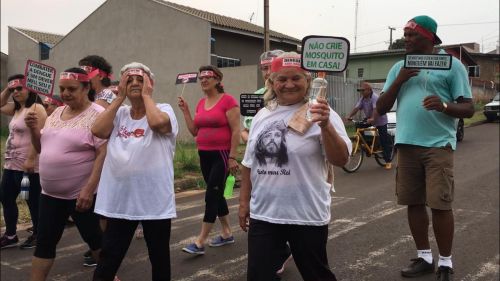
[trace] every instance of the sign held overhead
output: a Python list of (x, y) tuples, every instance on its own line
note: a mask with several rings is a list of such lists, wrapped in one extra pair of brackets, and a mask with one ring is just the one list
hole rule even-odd
[(343, 72), (347, 67), (350, 48), (350, 42), (345, 38), (341, 37), (321, 36), (311, 35), (303, 38), (302, 43), (302, 68), (303, 68), (309, 71), (318, 72)]
[(55, 68), (41, 63), (33, 60), (28, 60), (26, 64), (25, 71), (25, 87), (29, 90), (42, 95), (52, 97), (55, 82), (56, 72)]
[(448, 54), (423, 54), (425, 55), (417, 54), (419, 55), (413, 54), (406, 54), (405, 56), (404, 67), (407, 68), (426, 69), (443, 70), (447, 70), (451, 69), (452, 60), (452, 56)]

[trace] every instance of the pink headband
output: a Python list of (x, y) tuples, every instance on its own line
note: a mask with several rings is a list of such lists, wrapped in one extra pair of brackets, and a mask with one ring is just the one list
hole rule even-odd
[(213, 71), (209, 70), (205, 70), (201, 71), (199, 76), (200, 78), (203, 77), (218, 77), (218, 75), (216, 75)]
[(112, 79), (112, 74), (109, 74), (97, 68), (95, 68), (91, 66), (81, 66), (80, 68), (86, 71), (88, 75), (89, 79), (91, 79), (99, 74), (101, 77), (106, 78)]
[(132, 69), (128, 69), (125, 73), (124, 71), (123, 75), (130, 76), (139, 76), (143, 77), (144, 75), (144, 70), (139, 68), (130, 68)]
[(12, 80), (8, 82), (8, 88), (11, 89), (21, 86), (22, 88), (24, 84), (24, 80), (22, 79), (14, 79), (16, 80)]
[(272, 73), (280, 71), (283, 68), (290, 68), (288, 67), (299, 69), (297, 70), (305, 71), (305, 70), (301, 68), (301, 58), (297, 56), (292, 56), (290, 57), (279, 57), (273, 60), (271, 66), (271, 71)]
[(59, 79), (62, 80), (75, 80), (81, 82), (89, 82), (89, 78), (87, 74), (76, 73), (70, 72), (61, 72), (60, 75)]
[(423, 27), (419, 25), (413, 21), (409, 21), (405, 26), (404, 29), (409, 29), (414, 30), (420, 34), (424, 37), (428, 39), (433, 42), (435, 42), (435, 38), (434, 34)]

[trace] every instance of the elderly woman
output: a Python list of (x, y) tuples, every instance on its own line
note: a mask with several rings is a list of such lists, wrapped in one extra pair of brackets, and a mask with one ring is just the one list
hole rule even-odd
[[(101, 177), (95, 212), (107, 218), (107, 225), (104, 235), (101, 257), (94, 274), (94, 280), (105, 281), (113, 279), (128, 249), (139, 221), (142, 225), (152, 268), (152, 280), (171, 280), (169, 243), (171, 227), (171, 219), (176, 217), (174, 186), (173, 161), (175, 149), (175, 141), (178, 130), (177, 122), (172, 107), (168, 104), (154, 102), (153, 95), (154, 75), (145, 64), (134, 62), (122, 67), (118, 96), (104, 112), (99, 115), (91, 131), (96, 137), (109, 139), (107, 154)], [(132, 106), (121, 106), (127, 97)]]
[(251, 126), (249, 139), (244, 157), (240, 192), (239, 223), (244, 232), (249, 228), (248, 241), (248, 281), (279, 280), (276, 274), (280, 254), (285, 243), (289, 243), (295, 262), (304, 280), (320, 280), (327, 281), (336, 280), (328, 264), (326, 249), (330, 216), (331, 186), (327, 179), (331, 164), (341, 167), (347, 162), (351, 144), (340, 117), (331, 109), (324, 98), (319, 98), (318, 103), (312, 106), (313, 119), (311, 123), (305, 120), (307, 93), (311, 83), (311, 75), (300, 67), (300, 56), (295, 53), (284, 53), (272, 61), (271, 74), (267, 84), (268, 90), (264, 97), (266, 107), (260, 110), (254, 118)]
[[(46, 117), (45, 111), (40, 104), (41, 100), (36, 93), (28, 91), (24, 86), (24, 75), (18, 74), (8, 78), (8, 87), (1, 92), (0, 110), (3, 115), (12, 116), (12, 119), (9, 124), (9, 134), (5, 148), (4, 169), (0, 189), (0, 197), (3, 209), (3, 214), (6, 227), (5, 233), (0, 239), (1, 249), (17, 246), (19, 240), (16, 233), (16, 228), (19, 214), (16, 200), (21, 188), (21, 181), (23, 177), (23, 173), (28, 173), (30, 181), (30, 195), (27, 201), (33, 225), (33, 234), (24, 242), (20, 245), (21, 250), (35, 247), (36, 243), (38, 220), (38, 203), (41, 190), (38, 169), (38, 156), (31, 143), (31, 137), (30, 132), (24, 121), (24, 115), (30, 111), (37, 115), (42, 124)], [(12, 102), (8, 101), (12, 94)]]
[(59, 86), (61, 98), (66, 105), (57, 108), (46, 120), (42, 130), (36, 114), (29, 112), (25, 118), (26, 125), (30, 128), (32, 137), (32, 144), (40, 154), (40, 178), (42, 189), (40, 199), (38, 236), (36, 248), (32, 262), (31, 281), (45, 280), (53, 264), (56, 252), (56, 246), (61, 238), (68, 216), (72, 217), (83, 239), (89, 246), (96, 259), (101, 247), (102, 233), (100, 229), (98, 217), (94, 212), (94, 200), (106, 151), (106, 140), (92, 136), (91, 128), (98, 114), (104, 110), (101, 106), (91, 102), (88, 98), (88, 93), (90, 89), (89, 80), (86, 72), (79, 68), (70, 68), (60, 74)]
[(230, 95), (225, 92), (221, 83), (223, 76), (222, 72), (215, 66), (201, 66), (198, 78), (205, 97), (198, 102), (193, 120), (186, 101), (180, 96), (178, 104), (183, 113), (188, 128), (191, 134), (196, 137), (201, 169), (206, 185), (205, 201), (206, 205), (201, 231), (195, 242), (186, 246), (181, 250), (192, 254), (201, 255), (205, 253), (204, 246), (217, 217), (219, 217), (222, 227), (222, 233), (210, 241), (209, 246), (216, 247), (234, 243), (234, 238), (232, 234), (228, 218), (229, 211), (226, 200), (223, 196), (225, 181), (229, 170), (234, 174), (238, 168), (238, 163), (236, 162), (237, 150), (240, 138), (240, 115), (237, 101)]

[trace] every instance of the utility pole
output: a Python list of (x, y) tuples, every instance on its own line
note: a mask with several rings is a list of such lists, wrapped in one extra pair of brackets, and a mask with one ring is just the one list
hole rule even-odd
[(390, 31), (390, 43), (389, 48), (391, 47), (393, 42), (392, 37), (393, 39), (392, 35), (392, 32), (396, 29), (393, 27), (388, 26), (388, 27)]
[(269, 0), (264, 0), (264, 52), (269, 51), (270, 47), (269, 40)]
[(356, 0), (355, 5), (355, 19), (354, 36), (354, 52), (356, 52), (357, 46), (357, 30), (358, 14), (358, 0)]

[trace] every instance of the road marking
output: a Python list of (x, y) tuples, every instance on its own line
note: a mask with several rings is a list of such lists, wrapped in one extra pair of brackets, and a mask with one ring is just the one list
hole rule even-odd
[(330, 224), (329, 228), (329, 232), (333, 232), (328, 236), (328, 240), (336, 238), (342, 235), (369, 223), (375, 220), (388, 216), (401, 210), (405, 209), (405, 207), (400, 207), (396, 205), (393, 201), (385, 201), (370, 208), (363, 210), (360, 215), (349, 219), (342, 218), (342, 219), (335, 220)]
[(483, 279), (484, 280), (498, 280), (499, 266), (499, 255), (496, 256), (496, 257), (487, 262), (482, 264), (475, 273), (471, 273), (467, 274), (464, 278), (461, 279), (461, 281), (474, 281)]
[[(172, 222), (173, 225), (171, 229), (172, 231), (183, 227), (183, 225), (178, 224), (183, 223), (201, 220), (204, 216), (203, 212), (202, 214), (198, 214), (186, 217), (174, 219)], [(335, 207), (348, 202), (355, 199), (356, 198), (342, 197), (332, 197), (332, 205), (335, 205)], [(228, 207), (229, 211), (234, 211), (238, 209), (239, 205), (239, 202)]]
[[(400, 245), (414, 241), (411, 235), (404, 235), (389, 245), (368, 253), (366, 258), (358, 259), (354, 264), (346, 266), (350, 269), (355, 270), (358, 272), (369, 270), (371, 266), (372, 267), (388, 267), (389, 263), (385, 260), (381, 259), (381, 257), (391, 251), (400, 249)], [(492, 213), (477, 211), (467, 210), (461, 209), (457, 209), (455, 212), (459, 215), (463, 215), (464, 213), (468, 213), (473, 214), (472, 218), (467, 220), (463, 223), (456, 223), (455, 232), (457, 234), (462, 232), (466, 229), (472, 224), (480, 221)], [(435, 239), (433, 235), (430, 235), (430, 242), (435, 242)], [(432, 233), (432, 225), (429, 232)], [(471, 281), (471, 279), (466, 279), (467, 281)], [(376, 262), (376, 260), (380, 260), (380, 262)]]

